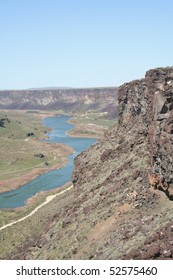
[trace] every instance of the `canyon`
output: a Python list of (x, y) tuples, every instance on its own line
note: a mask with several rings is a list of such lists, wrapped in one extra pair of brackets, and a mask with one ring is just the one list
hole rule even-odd
[(78, 112), (78, 113), (90, 111), (107, 112), (107, 118), (114, 118), (117, 114), (116, 107), (117, 109), (117, 87), (112, 88), (94, 88), (72, 89), (33, 89), (27, 90), (10, 90), (0, 91), (0, 109), (4, 109), (37, 110), (62, 110), (67, 113), (71, 112), (72, 113)]
[[(143, 79), (130, 82), (118, 87), (118, 123), (106, 131), (103, 136), (98, 139), (97, 143), (77, 156), (74, 162), (75, 166), (72, 178), (73, 186), (66, 195), (59, 196), (46, 205), (46, 212), (42, 207), (28, 223), (25, 221), (12, 227), (11, 232), (2, 231), (4, 247), (8, 242), (9, 233), (14, 245), (3, 258), (16, 259), (173, 259), (173, 216), (172, 212), (173, 206), (173, 67), (150, 69)], [(16, 234), (20, 230), (20, 241), (15, 239)], [(31, 233), (34, 226), (35, 232)], [(41, 224), (38, 225), (38, 218)]]

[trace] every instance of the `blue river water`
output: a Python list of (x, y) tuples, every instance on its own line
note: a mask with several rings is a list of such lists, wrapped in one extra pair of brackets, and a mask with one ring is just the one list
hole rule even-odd
[(80, 153), (96, 142), (95, 138), (75, 138), (68, 136), (67, 131), (71, 130), (74, 126), (68, 123), (70, 117), (61, 115), (59, 116), (51, 117), (44, 119), (43, 124), (48, 127), (52, 128), (51, 132), (48, 133), (49, 139), (43, 141), (50, 142), (56, 142), (65, 144), (72, 147), (75, 152), (68, 157), (68, 164), (60, 169), (57, 169), (41, 175), (30, 182), (15, 190), (8, 192), (0, 194), (0, 208), (14, 208), (24, 206), (27, 200), (33, 196), (38, 192), (53, 189), (59, 187), (63, 185), (67, 182), (70, 181), (74, 167), (74, 158)]

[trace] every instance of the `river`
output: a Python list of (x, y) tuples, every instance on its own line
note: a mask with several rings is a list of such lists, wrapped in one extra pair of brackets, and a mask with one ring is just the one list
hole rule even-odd
[(27, 200), (39, 192), (53, 189), (61, 186), (70, 181), (74, 167), (74, 158), (80, 153), (96, 142), (96, 138), (75, 138), (71, 137), (66, 133), (74, 127), (73, 125), (68, 123), (68, 121), (70, 118), (69, 116), (59, 115), (60, 116), (51, 117), (44, 119), (43, 122), (44, 125), (50, 127), (52, 130), (48, 134), (49, 138), (43, 141), (50, 142), (56, 142), (65, 144), (72, 147), (75, 152), (68, 157), (68, 164), (60, 169), (57, 169), (41, 175), (19, 188), (12, 191), (0, 194), (0, 208), (13, 208), (20, 207), (25, 205)]

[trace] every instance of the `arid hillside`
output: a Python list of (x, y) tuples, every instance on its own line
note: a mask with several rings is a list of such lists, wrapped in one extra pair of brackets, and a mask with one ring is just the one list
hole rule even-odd
[[(68, 194), (57, 198), (47, 205), (47, 211), (40, 210), (35, 219), (24, 225), (20, 232), (24, 243), (19, 242), (9, 254), (8, 258), (17, 259), (173, 259), (173, 199), (172, 195), (173, 183), (173, 67), (167, 67), (148, 71), (144, 79), (133, 81), (120, 87), (118, 93), (118, 111), (119, 117), (117, 126), (108, 130), (105, 134), (97, 143), (77, 157), (75, 161), (75, 169), (72, 177), (74, 188)], [(26, 235), (26, 230), (28, 226), (36, 228), (34, 234)], [(44, 224), (41, 231), (37, 230), (37, 220)], [(4, 231), (3, 239), (4, 245), (7, 241), (8, 233)], [(19, 225), (11, 230), (11, 234), (15, 236), (15, 231), (19, 230)]]
[(117, 113), (116, 109), (117, 105), (117, 87), (113, 88), (97, 88), (75, 89), (56, 89), (20, 90), (0, 91), (0, 109), (13, 109), (44, 110), (62, 110), (66, 112), (74, 112), (78, 111), (78, 113), (83, 112), (89, 111), (108, 112), (108, 117), (110, 118), (115, 117)]

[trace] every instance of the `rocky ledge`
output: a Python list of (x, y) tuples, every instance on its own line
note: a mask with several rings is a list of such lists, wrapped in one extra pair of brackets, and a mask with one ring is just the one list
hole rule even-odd
[[(118, 91), (118, 126), (105, 134), (104, 138), (88, 151), (78, 156), (75, 162), (75, 170), (73, 176), (77, 182), (74, 185), (80, 197), (82, 192), (95, 195), (100, 193), (100, 200), (87, 213), (94, 210), (107, 207), (112, 213), (114, 208), (119, 212), (119, 218), (116, 223), (116, 229), (112, 229), (112, 233), (107, 237), (109, 246), (114, 247), (114, 254), (109, 248), (106, 254), (101, 255), (107, 258), (119, 258), (158, 259), (173, 258), (173, 252), (172, 210), (173, 190), (173, 67), (168, 67), (164, 68), (159, 68), (148, 71), (144, 79), (138, 80), (122, 85)], [(126, 212), (125, 218), (116, 205), (127, 205), (131, 208)], [(91, 190), (86, 192), (86, 187)]]
[(127, 84), (122, 86), (119, 91), (119, 95), (118, 99), (119, 103), (119, 129), (124, 129), (125, 128), (129, 130), (133, 125), (137, 125), (136, 120), (138, 115), (142, 121), (142, 125), (135, 130), (138, 131), (143, 128), (146, 134), (148, 145), (148, 150), (150, 157), (150, 166), (149, 181), (154, 187), (164, 191), (169, 198), (173, 199), (173, 193), (172, 189), (173, 183), (173, 69), (171, 66), (166, 68), (160, 68), (148, 71), (146, 74), (145, 79)]

